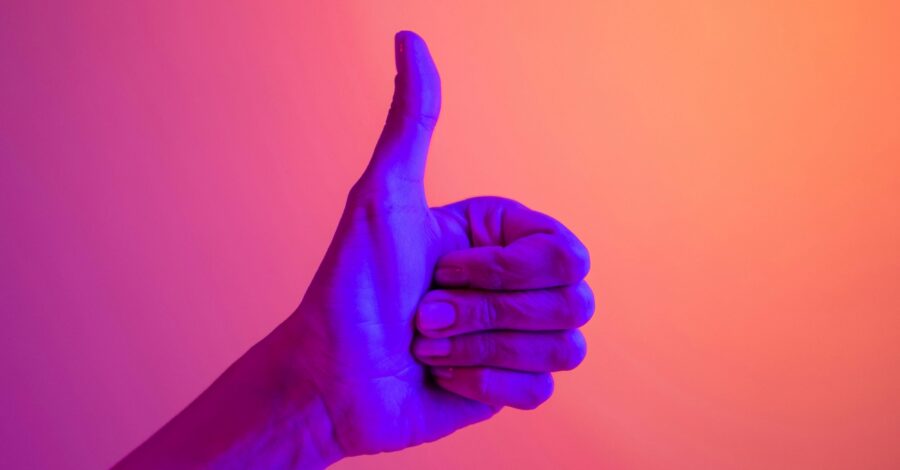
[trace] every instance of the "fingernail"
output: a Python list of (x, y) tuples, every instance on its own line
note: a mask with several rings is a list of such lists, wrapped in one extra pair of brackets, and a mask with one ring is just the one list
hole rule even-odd
[(448, 379), (452, 378), (453, 372), (453, 368), (445, 367), (436, 367), (431, 369), (434, 376), (438, 378), (444, 379)]
[(446, 356), (450, 353), (451, 347), (450, 340), (445, 338), (436, 339), (424, 338), (419, 338), (414, 345), (414, 352), (417, 356), (424, 357), (435, 357)]
[(406, 49), (407, 47), (405, 38), (406, 34), (405, 31), (401, 31), (396, 33), (394, 38), (395, 40), (395, 61), (398, 73), (404, 65), (405, 61)]
[(425, 302), (419, 307), (418, 323), (420, 328), (424, 330), (437, 330), (451, 326), (455, 322), (456, 314), (455, 308), (452, 304), (445, 302)]
[(462, 268), (456, 267), (439, 267), (435, 274), (435, 278), (438, 284), (449, 286), (463, 286), (467, 284), (468, 280), (465, 272)]

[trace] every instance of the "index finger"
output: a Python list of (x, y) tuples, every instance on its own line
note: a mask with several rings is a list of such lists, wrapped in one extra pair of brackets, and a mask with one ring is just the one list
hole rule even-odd
[(436, 284), (445, 287), (464, 287), (491, 290), (524, 290), (550, 288), (576, 284), (584, 278), (590, 269), (590, 261), (587, 249), (577, 237), (563, 225), (548, 215), (532, 210), (517, 202), (500, 198), (474, 198), (441, 209), (457, 212), (458, 220), (465, 220), (468, 226), (466, 232), (470, 234), (471, 247), (449, 252), (438, 260), (435, 275)]

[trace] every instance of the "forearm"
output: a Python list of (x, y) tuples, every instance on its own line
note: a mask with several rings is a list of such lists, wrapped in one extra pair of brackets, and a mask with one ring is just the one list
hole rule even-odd
[(304, 469), (323, 468), (339, 459), (342, 453), (335, 440), (332, 425), (325, 408), (312, 384), (285, 371), (283, 358), (292, 356), (278, 350), (277, 331), (249, 351), (220, 376), (204, 393), (148, 440), (119, 463), (116, 469), (173, 468), (297, 468)]

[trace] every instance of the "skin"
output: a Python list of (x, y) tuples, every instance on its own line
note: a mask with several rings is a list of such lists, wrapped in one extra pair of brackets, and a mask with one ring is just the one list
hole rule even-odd
[(297, 311), (237, 361), (192, 404), (118, 464), (116, 468), (322, 468), (346, 456), (393, 451), (435, 440), (494, 415), (504, 406), (531, 410), (548, 399), (554, 390), (551, 372), (575, 368), (586, 355), (585, 339), (577, 329), (590, 319), (594, 309), (593, 293), (583, 280), (589, 269), (588, 251), (564, 225), (515, 201), (494, 197), (473, 198), (431, 209), (426, 202), (423, 180), (427, 151), (440, 109), (440, 78), (425, 42), (412, 32), (400, 32), (395, 39), (397, 71), (394, 97), (385, 126), (365, 173), (353, 187), (332, 242)]

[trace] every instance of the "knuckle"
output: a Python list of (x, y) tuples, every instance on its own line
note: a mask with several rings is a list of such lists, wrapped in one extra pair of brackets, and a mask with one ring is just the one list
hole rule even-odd
[(496, 296), (484, 295), (478, 304), (475, 322), (477, 328), (484, 330), (490, 329), (495, 327), (497, 323), (497, 318), (498, 306)]
[(587, 323), (592, 317), (595, 311), (595, 298), (592, 290), (587, 283), (582, 281), (577, 286), (564, 290), (566, 314), (571, 327), (580, 327)]
[[(424, 131), (429, 132), (433, 131), (436, 126), (438, 119), (437, 113), (429, 112), (429, 103), (415, 101), (411, 101), (402, 96), (395, 94), (389, 112), (388, 119), (393, 125), (402, 126), (407, 122), (421, 127)], [(399, 87), (400, 76), (395, 79), (395, 86)]]
[(558, 268), (560, 277), (571, 284), (581, 281), (588, 273), (590, 269), (590, 256), (585, 246), (575, 239), (562, 238), (552, 245), (551, 259)]
[(380, 200), (376, 194), (377, 192), (370, 184), (366, 184), (364, 180), (360, 180), (350, 189), (347, 199), (346, 205), (347, 209), (355, 219), (369, 219), (378, 214), (378, 206), (376, 201)]
[(582, 277), (580, 273), (581, 269), (579, 260), (577, 256), (569, 245), (556, 239), (550, 246), (549, 250), (549, 254), (551, 265), (555, 267), (556, 276), (567, 284), (572, 284), (581, 280)]
[(572, 262), (579, 279), (586, 277), (590, 270), (591, 263), (589, 251), (587, 249), (581, 242), (576, 240), (573, 244), (571, 251), (572, 255)]
[(365, 177), (355, 184), (351, 189), (348, 195), (347, 202), (347, 209), (353, 220), (364, 220), (369, 221), (376, 220), (382, 217), (385, 213), (390, 211), (389, 198), (386, 196), (384, 188), (369, 182)]
[(564, 333), (562, 339), (554, 349), (553, 356), (554, 364), (561, 370), (570, 370), (576, 368), (585, 359), (587, 352), (587, 346), (585, 337), (579, 330), (571, 330)]
[(552, 396), (554, 389), (554, 382), (551, 374), (547, 373), (535, 376), (532, 384), (525, 390), (526, 394), (524, 402), (520, 408), (525, 409), (534, 409), (547, 401)]
[(581, 280), (587, 275), (590, 270), (590, 258), (587, 249), (579, 243), (571, 246), (567, 252), (569, 256), (570, 273), (572, 277), (570, 279), (574, 281)]
[(471, 355), (472, 354), (472, 360), (481, 363), (489, 362), (496, 357), (496, 344), (491, 335), (485, 334), (470, 336), (470, 342), (472, 345)]
[(417, 212), (428, 207), (417, 197), (407, 197), (410, 193), (403, 184), (395, 185), (386, 184), (377, 180), (386, 179), (384, 175), (369, 176), (365, 175), (350, 188), (346, 203), (346, 212), (353, 220), (370, 221), (376, 221), (384, 219), (387, 215), (398, 212), (411, 213)]

